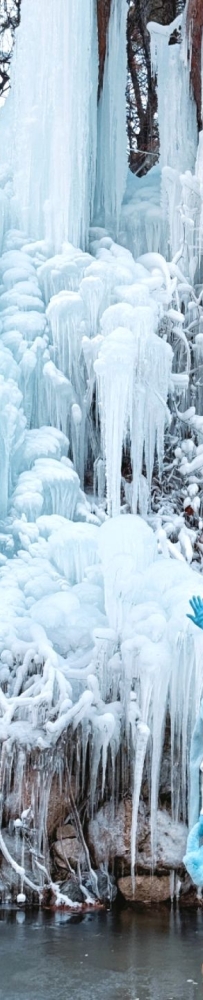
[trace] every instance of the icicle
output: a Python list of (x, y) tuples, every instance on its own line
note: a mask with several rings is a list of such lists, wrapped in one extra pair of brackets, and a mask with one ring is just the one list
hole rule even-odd
[[(105, 337), (97, 360), (94, 365), (98, 382), (103, 447), (106, 460), (106, 469), (108, 512), (114, 516), (118, 514), (120, 509), (120, 493), (122, 448), (130, 438), (132, 464), (133, 468), (132, 509), (136, 513), (138, 499), (140, 478), (142, 473), (143, 453), (144, 449), (148, 484), (150, 488), (152, 475), (155, 449), (156, 443), (160, 470), (162, 466), (164, 429), (166, 417), (166, 405), (172, 359), (171, 348), (153, 333), (154, 317), (149, 307), (138, 307), (134, 311), (134, 324), (133, 333), (123, 326), (115, 329)], [(153, 423), (151, 419), (152, 407), (154, 416)]]
[(134, 774), (132, 804), (132, 815), (131, 838), (131, 874), (133, 879), (134, 874), (136, 853), (136, 841), (137, 825), (138, 811), (144, 764), (147, 746), (150, 733), (149, 727), (141, 721), (138, 721), (136, 727), (136, 740), (135, 749)]

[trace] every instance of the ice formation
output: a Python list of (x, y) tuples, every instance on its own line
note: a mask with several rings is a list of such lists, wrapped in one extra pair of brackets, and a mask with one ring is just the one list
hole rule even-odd
[[(178, 43), (168, 44), (174, 33), (180, 31), (182, 22), (182, 15), (178, 15), (170, 25), (163, 25), (153, 22), (148, 23), (151, 39), (151, 57), (152, 69), (158, 80), (158, 116), (160, 143), (160, 160), (161, 166), (171, 167), (181, 173), (186, 170), (194, 170), (197, 146), (197, 129), (195, 104), (191, 94), (189, 66), (184, 56), (184, 47)], [(168, 101), (168, 83), (170, 79), (170, 101)]]
[[(188, 776), (188, 749), (202, 689), (203, 634), (186, 618), (192, 593), (203, 597), (201, 577), (190, 568), (190, 540), (184, 531), (178, 547), (169, 542), (163, 530), (156, 536), (149, 524), (151, 480), (155, 461), (161, 476), (165, 427), (170, 422), (169, 399), (177, 393), (181, 420), (203, 419), (182, 409), (189, 382), (189, 353), (185, 325), (197, 255), (197, 238), (190, 239), (201, 195), (199, 178), (185, 173), (185, 121), (188, 108), (192, 166), (196, 136), (186, 82), (187, 70), (180, 60), (180, 46), (169, 46), (167, 33), (151, 27), (152, 38), (157, 38), (161, 146), (164, 150), (163, 60), (176, 68), (174, 78), (184, 101), (180, 147), (177, 155), (178, 118), (171, 128), (165, 170), (165, 219), (160, 193), (160, 167), (153, 169), (148, 178), (128, 180), (121, 211), (125, 182), (125, 5), (119, 0), (112, 0), (103, 89), (96, 111), (97, 49), (95, 3), (87, 0), (84, 19), (79, 0), (66, 6), (62, 0), (29, 0), (22, 0), (22, 18), (15, 51), (12, 91), (1, 118), (5, 142), (8, 128), (13, 157), (13, 182), (10, 163), (0, 172), (0, 480), (0, 714), (2, 817), (5, 798), (17, 793), (19, 830), (29, 832), (33, 853), (33, 877), (30, 881), (4, 842), (4, 826), (0, 835), (0, 849), (19, 877), (18, 901), (29, 883), (40, 891), (47, 874), (47, 820), (53, 775), (62, 789), (64, 776), (75, 784), (75, 798), (90, 772), (90, 810), (111, 790), (115, 803), (131, 780), (133, 809), (131, 845), (132, 873), (135, 867), (137, 822), (144, 767), (147, 775), (151, 813), (152, 864), (156, 864), (156, 825), (160, 775), (166, 719), (170, 715), (172, 808), (174, 820), (186, 815)], [(182, 219), (189, 235), (189, 260), (177, 249), (180, 227), (174, 212), (182, 191)], [(198, 453), (192, 464), (181, 452), (181, 475), (196, 471), (203, 462)], [(121, 468), (124, 458), (130, 470), (129, 483)], [(171, 260), (163, 257), (170, 234)], [(193, 312), (199, 307), (195, 292), (192, 299)]]
[[(98, 50), (96, 0), (87, 0), (84, 12), (81, 8), (81, 0), (72, 1), (64, 11), (64, 1), (45, 0), (41, 9), (40, 0), (36, 3), (23, 1), (22, 5), (21, 24), (17, 32), (12, 71), (12, 88), (9, 96), (10, 114), (13, 129), (12, 166), (15, 177), (14, 211), (18, 222), (31, 237), (44, 238), (55, 251), (60, 250), (63, 242), (67, 238), (84, 249), (87, 244), (94, 203), (102, 213), (104, 222), (117, 230), (127, 171), (125, 93), (126, 79), (126, 9), (121, 0), (112, 0), (104, 73), (104, 84), (97, 110)], [(27, 38), (32, 38), (32, 53), (27, 43)], [(6, 206), (2, 197), (2, 216), (4, 217)], [(38, 172), (38, 183), (36, 191), (36, 176)]]
[(95, 212), (100, 220), (102, 214), (104, 225), (111, 228), (113, 223), (117, 236), (119, 225), (121, 206), (126, 184), (127, 167), (126, 144), (126, 111), (125, 100), (127, 65), (126, 36), (126, 8), (122, 0), (112, 0), (107, 43), (107, 52), (105, 62), (103, 85), (98, 106), (98, 134), (97, 157), (97, 171), (95, 197)]

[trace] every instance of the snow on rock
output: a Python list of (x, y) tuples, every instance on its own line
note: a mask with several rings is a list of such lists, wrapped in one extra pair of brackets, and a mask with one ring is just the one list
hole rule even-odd
[[(107, 803), (99, 809), (94, 819), (90, 820), (88, 834), (88, 838), (97, 868), (105, 860), (106, 864), (113, 863), (118, 873), (122, 872), (126, 876), (130, 874), (131, 860), (131, 837), (132, 815), (132, 804), (130, 798), (125, 798), (114, 812), (111, 802)], [(167, 810), (158, 810), (157, 817), (157, 839), (156, 856), (154, 860), (154, 866), (159, 874), (164, 870), (177, 870), (181, 866), (187, 838), (187, 826), (180, 822), (173, 822)], [(138, 871), (142, 869), (151, 872), (151, 853), (150, 820), (145, 804), (141, 801), (138, 816), (137, 841), (137, 854), (136, 859)]]

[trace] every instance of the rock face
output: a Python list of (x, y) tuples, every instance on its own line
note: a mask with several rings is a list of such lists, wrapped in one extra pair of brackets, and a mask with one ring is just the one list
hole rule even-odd
[(125, 901), (131, 904), (150, 906), (154, 904), (169, 903), (176, 897), (181, 908), (196, 908), (202, 905), (202, 901), (190, 879), (185, 869), (182, 861), (185, 851), (188, 830), (184, 823), (173, 823), (169, 812), (165, 809), (159, 809), (157, 813), (157, 848), (152, 875), (150, 824), (150, 817), (145, 803), (141, 802), (138, 818), (136, 868), (135, 879), (131, 879), (131, 828), (132, 808), (131, 799), (127, 797), (119, 805), (114, 815), (111, 803), (105, 804), (98, 812), (95, 818), (90, 821), (88, 831), (88, 843), (95, 868), (106, 864), (115, 874), (118, 888)]
[[(88, 838), (90, 849), (97, 867), (106, 862), (110, 865), (114, 865), (116, 876), (130, 876), (131, 864), (131, 829), (132, 807), (130, 798), (126, 798), (118, 807), (114, 816), (111, 804), (107, 804), (99, 810), (97, 816), (89, 823)], [(154, 866), (156, 873), (163, 874), (172, 870), (176, 872), (182, 867), (182, 860), (185, 850), (187, 835), (187, 827), (182, 823), (174, 824), (167, 810), (158, 810), (157, 817), (157, 848)], [(141, 803), (138, 819), (136, 871), (151, 872), (151, 864), (150, 819), (145, 804)]]
[(131, 903), (141, 904), (147, 906), (151, 906), (152, 904), (169, 903), (171, 898), (171, 883), (169, 874), (161, 877), (146, 875), (138, 875), (137, 874), (134, 885), (131, 877), (128, 876), (118, 879), (118, 887), (125, 900)]
[[(169, 903), (175, 896), (179, 898), (179, 905), (184, 908), (201, 906), (201, 901), (184, 868), (182, 861), (186, 849), (187, 829), (183, 823), (174, 823), (167, 809), (159, 809), (157, 813), (157, 848), (152, 872), (150, 825), (149, 811), (145, 802), (141, 800), (138, 817), (136, 865), (135, 879), (131, 879), (131, 837), (132, 803), (130, 796), (126, 796), (114, 812), (112, 802), (107, 803), (99, 809), (94, 819), (89, 822), (86, 832), (86, 841), (90, 854), (100, 898), (104, 903), (112, 901), (116, 895), (116, 884), (125, 901), (130, 904), (149, 906), (153, 904)], [(64, 795), (60, 793), (58, 783), (53, 781), (53, 795), (50, 800), (48, 830), (52, 880), (60, 883), (62, 888), (73, 901), (83, 902), (84, 898), (80, 883), (79, 867), (83, 874), (83, 882), (88, 892), (92, 893), (91, 879), (87, 871), (87, 858), (76, 826), (72, 823), (70, 804)], [(19, 878), (0, 855), (0, 901), (7, 897), (16, 902), (19, 891)], [(15, 819), (10, 816), (8, 827), (3, 830), (4, 839), (10, 853), (20, 864), (22, 855), (22, 830), (18, 830)], [(29, 850), (29, 838), (26, 837), (24, 851), (26, 872), (33, 881), (32, 856)], [(33, 901), (32, 893), (26, 886), (26, 905), (31, 905)], [(15, 800), (10, 801), (11, 813), (15, 814)], [(44, 904), (48, 906), (53, 904), (47, 899)], [(69, 819), (64, 823), (64, 812)], [(38, 904), (38, 895), (34, 901)]]
[(190, 54), (192, 47), (191, 62), (191, 77), (194, 95), (197, 107), (198, 128), (202, 128), (201, 111), (201, 50), (203, 21), (203, 5), (202, 0), (189, 0), (187, 12), (188, 49)]
[(72, 836), (58, 840), (54, 843), (52, 851), (55, 865), (56, 864), (57, 868), (62, 869), (66, 871), (69, 866), (74, 869), (77, 868), (77, 863), (84, 865), (85, 861), (85, 855), (80, 843), (76, 836), (72, 837)]
[[(187, 829), (183, 823), (173, 823), (170, 814), (170, 780), (166, 742), (161, 786), (160, 807), (157, 813), (157, 849), (152, 873), (150, 818), (147, 801), (148, 789), (144, 779), (138, 817), (136, 855), (136, 871), (135, 880), (131, 880), (131, 846), (132, 800), (128, 791), (114, 811), (112, 802), (105, 803), (84, 829), (85, 840), (89, 849), (91, 865), (95, 872), (100, 899), (108, 903), (115, 897), (117, 885), (124, 899), (129, 903), (148, 905), (169, 902), (174, 895), (179, 896), (179, 905), (186, 908), (201, 905), (195, 886), (191, 884), (182, 862), (186, 847)], [(88, 865), (82, 834), (74, 810), (74, 802), (77, 803), (76, 779), (72, 778), (68, 793), (65, 769), (62, 782), (57, 773), (48, 777), (48, 789), (50, 793), (47, 803), (47, 864), (50, 851), (50, 869), (52, 880), (61, 884), (63, 891), (66, 884), (68, 897), (82, 903), (83, 895), (80, 883), (80, 870), (88, 892), (92, 892), (91, 880), (87, 871)], [(33, 864), (33, 855), (31, 850), (33, 818), (32, 805), (38, 771), (31, 763), (27, 768), (22, 798), (25, 814), (23, 825), (19, 816), (19, 796), (16, 779), (5, 801), (3, 825), (3, 837), (11, 856), (21, 864), (23, 837), (25, 842), (24, 847), (25, 869), (31, 881), (38, 882), (38, 873)], [(0, 901), (9, 898), (15, 903), (20, 890), (19, 878), (0, 853)], [(40, 793), (38, 805), (39, 815), (43, 804), (47, 778), (41, 770), (40, 775)], [(31, 905), (33, 901), (32, 891), (26, 887), (26, 905)], [(34, 903), (38, 903), (38, 897), (35, 893)], [(52, 905), (48, 898), (44, 905)]]

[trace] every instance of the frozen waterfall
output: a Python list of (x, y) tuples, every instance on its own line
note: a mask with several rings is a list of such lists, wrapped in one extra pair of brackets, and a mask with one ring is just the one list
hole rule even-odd
[[(12, 168), (15, 178), (15, 210), (18, 223), (31, 237), (48, 239), (49, 247), (59, 251), (65, 238), (84, 249), (88, 242), (89, 228), (93, 213), (94, 199), (105, 220), (117, 232), (127, 170), (125, 107), (126, 63), (126, 10), (122, 0), (112, 0), (104, 75), (104, 83), (98, 109), (97, 103), (98, 51), (96, 0), (87, 0), (84, 7), (81, 0), (64, 4), (64, 0), (58, 2), (23, 0), (20, 26), (17, 31), (12, 70), (12, 86), (9, 98), (12, 126)], [(32, 38), (31, 49), (27, 38)]]
[[(133, 195), (124, 195), (126, 175), (125, 100), (126, 57), (126, 10), (121, 0), (112, 0), (102, 92), (97, 109), (98, 49), (95, 1), (22, 0), (22, 15), (14, 52), (11, 93), (0, 120), (5, 162), (0, 171), (0, 482), (0, 633), (1, 853), (15, 874), (15, 898), (24, 897), (29, 889), (41, 897), (44, 886), (70, 906), (69, 890), (60, 895), (50, 863), (49, 809), (63, 796), (66, 820), (74, 824), (82, 852), (75, 864), (84, 900), (93, 902), (99, 893), (80, 819), (81, 796), (87, 800), (88, 820), (100, 804), (111, 798), (113, 811), (129, 790), (132, 797), (131, 868), (133, 876), (137, 854), (138, 815), (144, 777), (151, 819), (151, 864), (157, 866), (157, 813), (166, 724), (170, 727), (170, 775), (172, 820), (187, 820), (188, 752), (203, 682), (203, 636), (186, 617), (193, 592), (203, 597), (202, 577), (187, 564), (180, 546), (169, 542), (165, 531), (154, 533), (150, 494), (154, 467), (161, 483), (165, 432), (171, 421), (171, 399), (181, 407), (189, 385), (188, 344), (184, 325), (197, 244), (190, 245), (190, 274), (183, 273), (175, 257), (167, 263), (163, 252), (166, 243), (159, 186), (159, 168), (139, 182), (133, 178)], [(172, 128), (165, 169), (177, 170), (177, 188), (199, 190), (197, 179), (190, 185), (178, 175), (184, 171), (185, 122), (189, 109), (192, 166), (196, 135), (188, 88)], [(165, 106), (163, 100), (163, 65), (173, 67), (181, 88), (187, 71), (180, 61), (179, 46), (168, 46), (168, 34), (150, 26), (158, 70), (161, 147), (165, 149)], [(177, 162), (173, 159), (179, 120), (181, 113), (183, 131)], [(179, 225), (172, 225), (171, 198), (168, 213), (174, 254)], [(187, 225), (192, 204), (197, 219), (197, 203), (188, 196)]]

